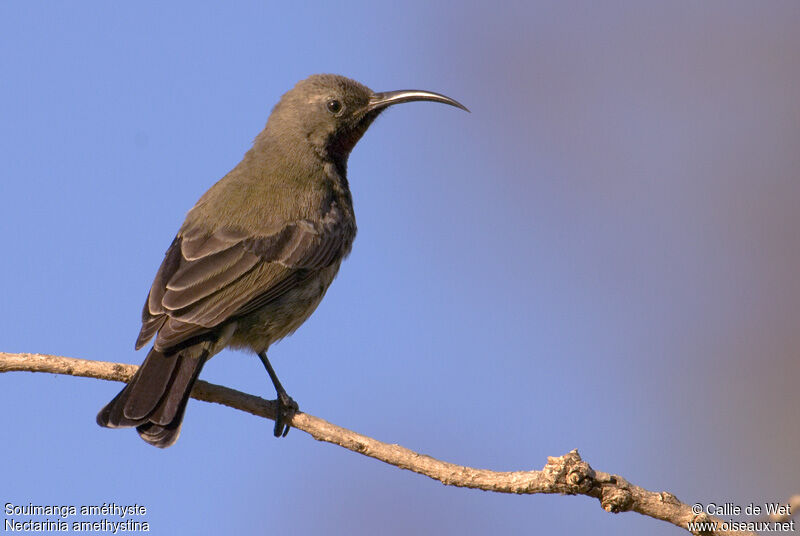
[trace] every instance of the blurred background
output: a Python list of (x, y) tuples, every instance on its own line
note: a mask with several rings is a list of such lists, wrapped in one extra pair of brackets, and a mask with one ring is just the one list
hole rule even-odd
[[(458, 464), (500, 470), (542, 469), (547, 457), (576, 448), (595, 469), (615, 473), (653, 491), (668, 490), (685, 502), (750, 504), (785, 499), (799, 491), (800, 399), (800, 5), (796, 2), (509, 2), (492, 8), (480, 2), (398, 3), (136, 2), (0, 3), (0, 229), (3, 239), (0, 351), (45, 353), (139, 364), (145, 355), (133, 351), (142, 304), (165, 250), (195, 199), (239, 161), (282, 93), (316, 71), (345, 74), (377, 90), (417, 88), (446, 93), (471, 108), (472, 114), (428, 102), (396, 106), (376, 121), (350, 157), (349, 174), (360, 231), (352, 253), (316, 314), (292, 337), (272, 347), (270, 356), (285, 386), (303, 410), (345, 427)], [(190, 401), (180, 442), (163, 452), (147, 445), (133, 432), (97, 428), (94, 414), (122, 387), (118, 383), (43, 374), (0, 374), (2, 484), (0, 502), (19, 504), (143, 504), (155, 534), (681, 534), (678, 528), (631, 512), (612, 516), (587, 497), (512, 496), (457, 489), (314, 440), (296, 429), (283, 440), (272, 439), (272, 422), (216, 405)], [(201, 378), (268, 398), (275, 394), (257, 357), (228, 350), (207, 364)]]

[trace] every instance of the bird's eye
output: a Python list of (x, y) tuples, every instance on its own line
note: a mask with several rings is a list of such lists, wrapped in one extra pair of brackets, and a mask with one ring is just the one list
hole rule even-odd
[(339, 113), (342, 109), (342, 105), (340, 101), (336, 99), (332, 99), (327, 101), (326, 106), (329, 112), (333, 114)]

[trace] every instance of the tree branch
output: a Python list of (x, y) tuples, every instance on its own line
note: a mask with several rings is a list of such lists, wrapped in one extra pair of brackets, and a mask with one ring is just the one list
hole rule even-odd
[[(605, 510), (612, 513), (631, 511), (668, 522), (689, 531), (687, 523), (718, 523), (721, 527), (724, 520), (702, 513), (696, 516), (690, 506), (681, 502), (671, 493), (650, 491), (630, 483), (620, 476), (594, 470), (579, 456), (577, 449), (558, 457), (549, 457), (543, 470), (500, 472), (457, 465), (435, 459), (395, 444), (388, 444), (337, 426), (306, 413), (297, 412), (290, 425), (309, 434), (316, 440), (332, 443), (392, 465), (424, 475), (448, 485), (505, 493), (528, 494), (544, 493), (553, 494), (584, 495), (598, 499)], [(27, 353), (16, 354), (0, 352), (0, 372), (17, 371), (44, 372), (127, 382), (138, 368), (133, 365)], [(228, 388), (198, 380), (192, 392), (192, 398), (224, 405), (262, 417), (275, 420), (275, 406), (272, 402)], [(755, 532), (725, 531), (717, 529), (701, 533), (711, 535), (726, 535), (755, 536)]]

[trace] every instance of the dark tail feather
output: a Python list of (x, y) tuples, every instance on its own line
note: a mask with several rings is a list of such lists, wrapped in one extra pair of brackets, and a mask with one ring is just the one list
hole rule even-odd
[(165, 448), (174, 444), (178, 438), (183, 417), (192, 387), (208, 357), (208, 351), (205, 344), (198, 344), (167, 355), (152, 348), (144, 362), (125, 388), (98, 413), (97, 422), (100, 426), (112, 428), (135, 427), (142, 439), (154, 446)]

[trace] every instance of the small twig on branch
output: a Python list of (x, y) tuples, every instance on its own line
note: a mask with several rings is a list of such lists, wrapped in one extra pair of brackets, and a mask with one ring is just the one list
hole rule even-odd
[[(576, 449), (560, 457), (549, 457), (543, 470), (502, 472), (471, 468), (444, 462), (397, 445), (384, 443), (333, 424), (303, 412), (298, 412), (291, 422), (291, 426), (308, 433), (316, 440), (332, 443), (392, 465), (424, 475), (448, 485), (505, 493), (528, 494), (544, 493), (553, 494), (584, 495), (598, 499), (605, 510), (614, 513), (632, 511), (668, 522), (687, 530), (689, 523), (717, 523), (721, 528), (724, 520), (702, 513), (696, 516), (690, 506), (681, 502), (671, 493), (650, 491), (630, 483), (620, 476), (594, 470), (582, 459)], [(131, 365), (29, 353), (15, 354), (0, 352), (0, 372), (17, 371), (44, 372), (126, 382), (130, 379), (138, 367)], [(192, 392), (192, 397), (204, 401), (218, 403), (262, 417), (275, 420), (275, 403), (248, 394), (198, 380)], [(701, 534), (755, 536), (755, 532), (708, 530)]]

